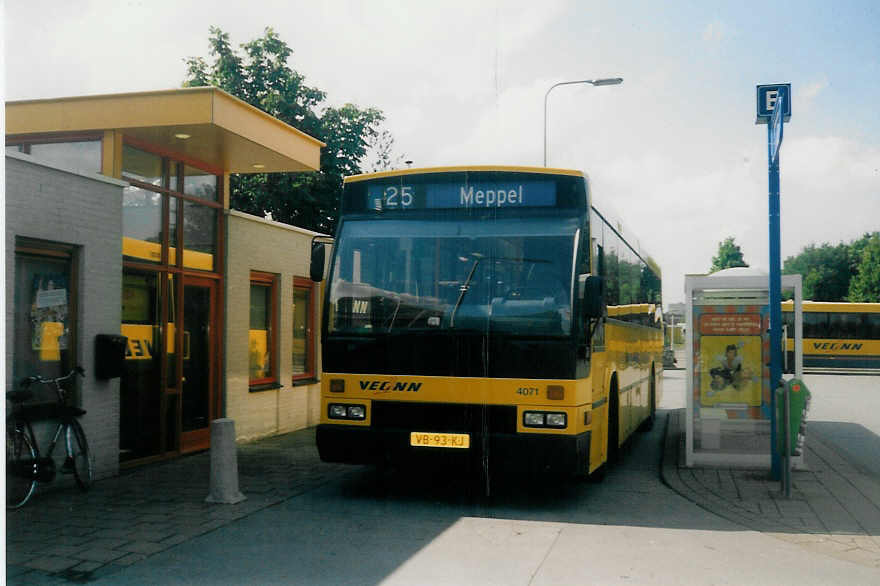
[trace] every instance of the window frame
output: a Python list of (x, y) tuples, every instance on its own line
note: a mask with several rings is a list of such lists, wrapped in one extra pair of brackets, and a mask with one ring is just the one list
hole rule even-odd
[[(256, 286), (268, 288), (269, 292), (269, 314), (268, 318), (269, 326), (267, 334), (267, 350), (269, 362), (268, 369), (270, 376), (257, 379), (250, 378), (250, 363), (248, 368), (249, 374), (249, 391), (256, 391), (280, 388), (278, 369), (279, 364), (278, 359), (278, 278), (276, 274), (251, 270), (249, 284), (249, 309), (252, 301), (250, 297), (252, 287)], [(247, 329), (250, 330), (250, 322)]]
[[(292, 371), (291, 381), (293, 385), (298, 385), (310, 383), (317, 381), (315, 342), (316, 321), (315, 316), (317, 293), (317, 284), (308, 278), (295, 276), (293, 280), (293, 287), (291, 295), (291, 303), (297, 291), (308, 291), (308, 305), (305, 347), (305, 367), (303, 373), (296, 373)], [(293, 311), (291, 335), (296, 329), (295, 315)], [(291, 367), (293, 370), (293, 349), (291, 349)], [(290, 341), (293, 342), (293, 334)]]
[[(128, 135), (124, 135), (123, 144), (130, 147), (161, 158), (163, 167), (161, 185), (155, 185), (141, 181), (125, 173), (124, 167), (120, 172), (120, 178), (132, 186), (162, 195), (162, 241), (161, 260), (157, 263), (123, 258), (124, 265), (133, 268), (149, 270), (166, 270), (170, 272), (218, 278), (222, 276), (223, 268), (222, 258), (225, 253), (225, 215), (221, 212), (225, 209), (224, 174), (222, 169), (178, 152), (170, 151)], [(211, 270), (185, 265), (184, 260), (185, 245), (184, 234), (184, 213), (185, 201), (217, 210), (214, 225), (214, 265)], [(216, 200), (209, 200), (184, 193), (184, 169), (186, 165), (216, 176)], [(171, 214), (175, 216), (177, 233), (174, 239), (170, 238)], [(170, 257), (170, 248), (175, 248), (175, 257), (172, 263)], [(171, 199), (176, 199), (176, 208), (171, 210)], [(173, 176), (174, 184), (170, 184)]]

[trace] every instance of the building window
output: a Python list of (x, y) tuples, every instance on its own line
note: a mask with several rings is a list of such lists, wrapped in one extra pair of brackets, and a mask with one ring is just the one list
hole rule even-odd
[(183, 193), (185, 194), (212, 201), (217, 201), (217, 176), (203, 170), (188, 165), (184, 165), (184, 180)]
[(40, 375), (50, 379), (67, 373), (75, 364), (76, 349), (77, 291), (74, 267), (74, 250), (72, 246), (18, 238), (16, 242), (15, 261), (13, 380), (17, 381), (27, 376)]
[(184, 212), (183, 221), (184, 254), (183, 259), (184, 267), (210, 271), (214, 269), (214, 262), (216, 247), (217, 220), (219, 209), (202, 205), (189, 201), (183, 201)]
[(35, 158), (47, 163), (65, 168), (88, 173), (100, 173), (102, 164), (102, 143), (100, 137), (85, 136), (81, 136), (39, 137), (22, 140), (7, 140), (6, 152), (20, 152), (29, 154)]
[(293, 300), (292, 362), (293, 382), (314, 379), (316, 371), (315, 367), (314, 332), (315, 283), (309, 279), (294, 277)]
[(266, 273), (251, 272), (250, 287), (250, 299), (249, 348), (249, 382), (251, 386), (273, 385), (277, 383), (276, 366), (276, 355), (277, 343), (275, 326), (277, 319), (276, 299), (277, 279), (275, 275)]
[[(222, 222), (223, 202), (219, 201), (218, 176), (211, 171), (200, 169), (172, 158), (151, 152), (144, 145), (136, 146), (126, 143), (123, 148), (122, 165), (122, 177), (132, 185), (125, 190), (123, 205), (123, 252), (125, 261), (157, 263), (209, 272), (218, 272), (217, 258)], [(183, 255), (177, 254), (182, 247)]]

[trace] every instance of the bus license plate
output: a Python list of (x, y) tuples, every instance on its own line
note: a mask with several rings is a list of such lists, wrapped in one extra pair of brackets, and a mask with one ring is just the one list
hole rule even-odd
[(430, 447), (453, 448), (465, 449), (469, 448), (470, 442), (470, 436), (466, 434), (440, 433), (419, 432), (411, 432), (410, 437), (410, 445), (417, 447)]

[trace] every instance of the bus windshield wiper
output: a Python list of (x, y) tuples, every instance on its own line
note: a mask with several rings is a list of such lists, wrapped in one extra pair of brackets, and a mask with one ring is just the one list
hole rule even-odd
[(464, 297), (468, 291), (471, 282), (477, 268), (483, 257), (476, 257), (470, 271), (464, 283), (460, 287), (460, 293), (451, 313), (450, 322), (450, 329), (454, 328), (455, 317)]
[[(455, 316), (468, 290), (476, 270), (479, 264), (485, 257), (476, 253), (472, 253), (475, 257), (474, 263), (465, 281), (460, 287), (460, 293), (451, 313), (449, 328), (454, 328)], [(507, 262), (519, 264), (530, 263), (536, 264), (541, 263), (545, 263), (550, 264), (552, 261), (541, 259), (519, 258), (497, 257), (492, 257), (490, 260), (497, 262)]]
[(397, 303), (388, 327), (387, 331), (390, 332), (392, 328), (397, 316), (400, 308), (402, 299), (402, 296), (399, 292), (397, 295)]

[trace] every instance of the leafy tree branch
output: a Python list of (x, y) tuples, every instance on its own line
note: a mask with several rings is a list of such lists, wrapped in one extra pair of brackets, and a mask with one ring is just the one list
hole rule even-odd
[(378, 147), (383, 154), (378, 165), (391, 165), (396, 162), (392, 153), (393, 137), (382, 125), (385, 117), (380, 109), (364, 108), (349, 103), (337, 108), (325, 104), (326, 92), (307, 84), (305, 77), (288, 65), (293, 50), (270, 28), (266, 28), (263, 36), (241, 45), (238, 51), (231, 44), (229, 34), (216, 27), (209, 29), (210, 58), (192, 57), (185, 59), (187, 71), (183, 87), (216, 86), (288, 124), (327, 143), (320, 156), (320, 172), (313, 173), (233, 174), (230, 178), (230, 201), (233, 208), (260, 216), (270, 213), (275, 220), (330, 234), (335, 232), (343, 177), (377, 169), (374, 160), (370, 169), (365, 169), (369, 155)]

